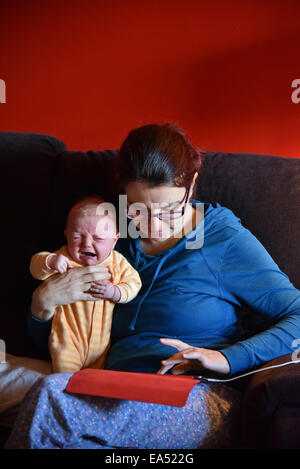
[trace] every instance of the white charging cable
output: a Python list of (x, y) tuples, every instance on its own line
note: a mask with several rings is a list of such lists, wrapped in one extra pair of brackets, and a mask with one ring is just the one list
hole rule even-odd
[(196, 376), (193, 378), (197, 379), (200, 379), (205, 381), (214, 382), (228, 382), (236, 380), (256, 373), (265, 371), (270, 369), (282, 367), (287, 365), (300, 363), (300, 359), (298, 360), (293, 360), (276, 365), (269, 366), (255, 370), (230, 378), (224, 378), (226, 379), (218, 378), (208, 378), (204, 376)]

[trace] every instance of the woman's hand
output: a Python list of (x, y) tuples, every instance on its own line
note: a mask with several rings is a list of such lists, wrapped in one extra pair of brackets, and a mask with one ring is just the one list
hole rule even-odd
[(230, 366), (225, 356), (220, 352), (214, 350), (189, 346), (188, 344), (176, 339), (171, 339), (163, 338), (159, 341), (163, 344), (176, 348), (178, 352), (169, 358), (162, 361), (162, 365), (158, 372), (160, 374), (164, 374), (173, 367), (172, 374), (181, 374), (189, 370), (208, 370), (223, 374), (228, 374), (230, 371)]
[(96, 281), (110, 279), (111, 276), (107, 268), (95, 265), (96, 266), (88, 266), (71, 269), (62, 274), (56, 274), (50, 277), (46, 280), (34, 291), (31, 308), (32, 314), (40, 319), (45, 320), (51, 319), (57, 306), (67, 304), (73, 303), (77, 301), (95, 301), (95, 299), (89, 291), (91, 284)]

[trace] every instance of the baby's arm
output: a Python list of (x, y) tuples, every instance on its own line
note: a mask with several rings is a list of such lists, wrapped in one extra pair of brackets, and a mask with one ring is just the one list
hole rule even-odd
[(53, 254), (51, 253), (46, 251), (42, 251), (32, 256), (30, 263), (30, 272), (33, 277), (39, 280), (45, 280), (56, 272), (48, 266), (47, 262), (47, 258)]
[(118, 287), (121, 293), (121, 297), (118, 303), (126, 303), (132, 301), (137, 295), (142, 287), (142, 283), (140, 277), (138, 273), (127, 260), (123, 255), (120, 262), (121, 273), (120, 280)]
[[(33, 277), (39, 280), (45, 280), (52, 275), (58, 272), (62, 273), (68, 269), (62, 270), (58, 269), (62, 269), (61, 265), (66, 265), (70, 266), (70, 262), (64, 255), (52, 253), (45, 251), (33, 255), (30, 262), (30, 271)], [(63, 259), (66, 260), (63, 263)]]
[(65, 256), (61, 254), (56, 254), (54, 253), (47, 257), (46, 260), (47, 265), (52, 269), (58, 271), (59, 273), (63, 273), (67, 271), (69, 267), (70, 269), (71, 264), (68, 258)]
[(98, 281), (96, 286), (91, 286), (90, 291), (94, 297), (99, 299), (106, 300), (104, 299), (110, 300), (114, 302), (119, 302), (121, 295), (120, 288), (119, 290), (118, 286), (108, 281)]
[(111, 301), (122, 303), (126, 303), (132, 300), (138, 293), (141, 287), (141, 282), (140, 277), (138, 273), (125, 258), (119, 254), (120, 266), (120, 280), (118, 284), (114, 286), (111, 282), (105, 281), (101, 281), (95, 282), (91, 285), (90, 290), (91, 294), (96, 298), (103, 299), (111, 299)]

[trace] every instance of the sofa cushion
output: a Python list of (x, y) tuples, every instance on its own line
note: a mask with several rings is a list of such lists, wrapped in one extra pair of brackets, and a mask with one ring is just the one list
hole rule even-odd
[[(300, 424), (300, 362), (297, 363), (271, 369), (252, 375), (247, 384), (243, 397), (240, 414), (242, 437), (242, 443), (245, 447), (252, 448), (300, 448), (300, 436), (299, 432)], [(287, 355), (271, 361), (266, 366), (278, 365), (290, 361), (292, 356)]]

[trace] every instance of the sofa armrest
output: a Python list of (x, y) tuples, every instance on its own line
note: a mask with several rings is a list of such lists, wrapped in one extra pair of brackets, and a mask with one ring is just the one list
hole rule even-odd
[[(255, 448), (300, 448), (300, 362), (280, 367), (271, 369), (252, 375), (248, 381), (245, 389), (243, 395), (241, 407), (241, 423), (243, 439), (243, 443), (246, 447)], [(265, 364), (262, 368), (273, 365), (277, 365), (286, 362), (291, 361), (291, 355), (285, 355)]]

